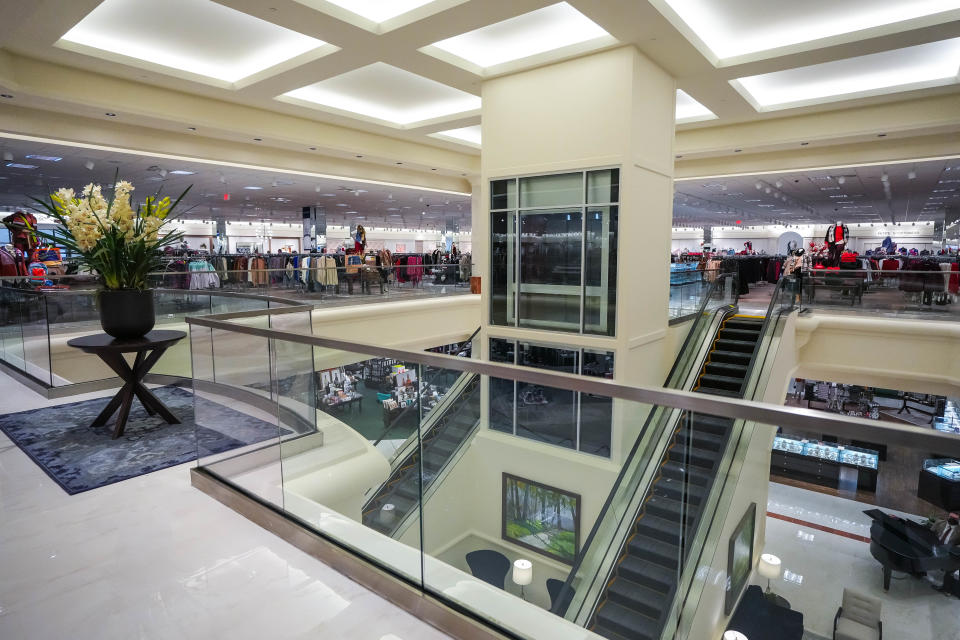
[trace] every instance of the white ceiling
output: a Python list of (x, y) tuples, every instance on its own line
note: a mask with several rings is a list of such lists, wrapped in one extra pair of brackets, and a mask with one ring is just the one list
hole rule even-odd
[(137, 0), (105, 0), (65, 34), (54, 46), (109, 59), (119, 56), (131, 58), (131, 64), (145, 63), (231, 83), (235, 82), (311, 51), (318, 51), (327, 44), (322, 41), (207, 0), (164, 0), (160, 2), (144, 2)]
[[(470, 196), (365, 182), (302, 175), (284, 171), (264, 171), (196, 162), (184, 162), (138, 154), (99, 150), (0, 138), (0, 206), (6, 209), (29, 208), (31, 196), (45, 198), (50, 191), (62, 187), (79, 189), (89, 182), (111, 184), (118, 170), (120, 178), (132, 181), (140, 198), (160, 190), (166, 195), (175, 196), (193, 185), (182, 205), (187, 219), (298, 222), (301, 218), (303, 206), (324, 206), (329, 224), (348, 225), (363, 224), (368, 227), (443, 230), (448, 219), (454, 220), (462, 231), (471, 229)], [(62, 158), (57, 162), (26, 157), (36, 155)], [(11, 163), (37, 167), (28, 169), (5, 166)]]
[[(950, 63), (937, 43), (960, 37), (960, 0), (808, 0), (800, 5), (792, 0), (574, 0), (558, 3), (551, 0), (199, 0), (50, 0), (42, 1), (0, 0), (0, 49), (23, 56), (198, 95), (475, 154), (475, 142), (430, 134), (481, 124), (478, 106), (481, 84), (486, 77), (542, 65), (621, 44), (633, 44), (677, 78), (678, 85), (690, 98), (680, 110), (697, 104), (717, 118), (680, 117), (682, 128), (702, 128), (958, 91), (956, 77), (919, 82), (901, 77), (879, 97), (876, 88), (849, 92), (866, 68), (909, 69), (917, 61)], [(18, 104), (70, 111), (70, 105), (88, 107), (65, 85), (45, 89), (42, 95), (18, 94), (16, 85), (3, 86), (0, 64), (0, 88)], [(812, 75), (832, 82), (832, 88), (820, 85), (816, 101), (781, 95), (783, 83), (793, 84)], [(190, 111), (157, 109), (164, 119), (192, 127)], [(144, 123), (143, 115), (117, 110), (118, 122)], [(370, 71), (400, 70), (381, 79)], [(738, 93), (730, 81), (752, 88)]]
[(706, 47), (716, 59), (725, 60), (749, 54), (766, 54), (787, 47), (799, 45), (814, 49), (824, 39), (841, 37), (846, 40), (859, 39), (865, 31), (881, 27), (906, 28), (911, 21), (960, 9), (960, 0), (822, 0), (806, 0), (801, 4), (776, 0), (656, 0), (654, 4), (665, 4)]

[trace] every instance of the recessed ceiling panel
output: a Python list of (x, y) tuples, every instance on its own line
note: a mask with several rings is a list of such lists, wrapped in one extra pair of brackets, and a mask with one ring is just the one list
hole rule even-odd
[(717, 117), (713, 112), (682, 90), (677, 90), (676, 95), (676, 107), (675, 118), (677, 124), (681, 124), (716, 119)]
[(669, 16), (672, 12), (695, 34), (718, 60), (753, 54), (825, 39), (847, 36), (852, 40), (857, 32), (880, 28), (884, 32), (894, 32), (906, 27), (909, 21), (923, 20), (934, 23), (947, 22), (958, 18), (954, 12), (960, 9), (960, 0), (813, 0), (807, 0), (800, 5), (790, 0), (652, 0)]
[[(328, 2), (375, 23), (381, 23), (419, 8), (432, 3), (435, 0), (325, 0)], [(305, 4), (311, 4), (310, 0), (305, 0)]]
[(208, 0), (166, 0), (151, 2), (139, 0), (106, 0), (60, 38), (57, 46), (111, 59), (120, 56), (126, 60), (138, 61), (228, 83), (232, 83), (327, 45), (322, 41), (273, 24)]
[(430, 135), (434, 137), (477, 148), (481, 147), (481, 125), (474, 125), (474, 126), (452, 129), (435, 133)]
[(942, 41), (788, 70), (731, 80), (731, 84), (760, 111), (768, 111), (958, 83), (960, 63), (960, 37)]
[(482, 71), (508, 63), (581, 45), (600, 47), (616, 42), (605, 30), (566, 2), (561, 2), (550, 6), (434, 43), (421, 51), (443, 58), (475, 71)]
[(347, 115), (369, 119), (395, 126), (402, 126), (479, 111), (482, 98), (382, 62), (378, 62), (332, 78), (285, 93), (276, 99), (308, 106), (319, 106)]

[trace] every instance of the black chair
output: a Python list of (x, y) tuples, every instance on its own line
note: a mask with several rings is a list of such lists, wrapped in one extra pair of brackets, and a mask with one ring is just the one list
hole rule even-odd
[(501, 553), (491, 550), (477, 550), (466, 554), (466, 560), (471, 571), (474, 576), (503, 590), (506, 576), (510, 570), (511, 564), (508, 558)]
[(561, 600), (561, 593), (563, 588), (564, 582), (557, 579), (550, 578), (546, 580), (546, 585), (551, 601), (551, 612), (559, 616), (564, 616), (568, 607), (576, 592), (571, 586)]

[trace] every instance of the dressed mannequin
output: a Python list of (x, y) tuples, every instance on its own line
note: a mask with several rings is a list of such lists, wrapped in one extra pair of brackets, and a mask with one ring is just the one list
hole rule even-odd
[(828, 229), (825, 238), (829, 251), (828, 266), (834, 267), (839, 266), (841, 254), (847, 243), (849, 236), (849, 229), (842, 221), (838, 221)]
[(362, 225), (358, 224), (353, 238), (355, 243), (354, 252), (362, 256), (365, 250), (366, 242), (365, 230)]
[(26, 255), (30, 255), (38, 245), (38, 241), (35, 232), (37, 225), (37, 221), (34, 215), (21, 211), (17, 211), (2, 220), (3, 224), (9, 229), (10, 233), (11, 241), (15, 248), (21, 251)]

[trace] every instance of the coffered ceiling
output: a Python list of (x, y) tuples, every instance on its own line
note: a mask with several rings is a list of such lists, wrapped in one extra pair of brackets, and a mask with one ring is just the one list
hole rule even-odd
[[(478, 154), (479, 134), (451, 135), (480, 124), (480, 85), (485, 78), (625, 44), (634, 44), (678, 79), (678, 122), (681, 129), (709, 127), (957, 92), (960, 61), (960, 0), (808, 0), (800, 5), (790, 0), (567, 0), (166, 0), (157, 3), (138, 0), (0, 0), (0, 49), (15, 57), (0, 65), (0, 87), (17, 104), (64, 110), (81, 100), (65, 85), (40, 94), (31, 88), (31, 79), (17, 74), (19, 60), (32, 59), (151, 85), (445, 148), (469, 155)], [(114, 113), (117, 119), (139, 124), (143, 114), (110, 106), (112, 96), (104, 94), (95, 106), (83, 99), (84, 114)], [(163, 116), (190, 127), (191, 114), (171, 107)]]

